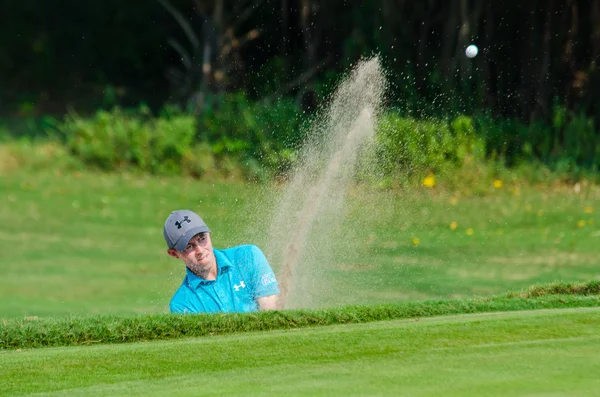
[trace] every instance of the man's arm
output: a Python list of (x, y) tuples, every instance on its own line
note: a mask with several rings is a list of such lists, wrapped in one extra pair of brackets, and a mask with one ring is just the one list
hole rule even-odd
[(268, 295), (270, 296), (266, 296), (257, 298), (257, 302), (260, 310), (275, 310), (277, 309), (277, 305), (278, 295)]
[(260, 310), (273, 310), (277, 309), (278, 296), (280, 292), (275, 275), (266, 258), (260, 249), (256, 246), (252, 245), (250, 249), (252, 254), (251, 267), (250, 265), (253, 294), (255, 300)]
[(193, 313), (190, 309), (182, 305), (174, 304), (170, 304), (170, 311), (171, 313), (180, 314), (186, 314)]
[(198, 313), (198, 310), (195, 310), (195, 307), (186, 299), (185, 294), (180, 288), (175, 294), (171, 300), (169, 306), (171, 313), (186, 314), (191, 313)]

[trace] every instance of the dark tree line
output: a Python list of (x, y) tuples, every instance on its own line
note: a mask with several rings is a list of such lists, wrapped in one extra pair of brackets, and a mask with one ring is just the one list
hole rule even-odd
[[(176, 0), (30, 1), (4, 0), (0, 4), (0, 110), (13, 114), (22, 102), (32, 102), (36, 112), (63, 112), (67, 105), (84, 107), (96, 104), (111, 91), (119, 103), (133, 104), (143, 100), (157, 107), (169, 101), (190, 101), (202, 107), (213, 94), (243, 90), (255, 100), (269, 100), (288, 95), (297, 97), (300, 103), (315, 103), (347, 67), (364, 55), (380, 54), (389, 73), (391, 101), (407, 111), (429, 113), (487, 110), (501, 116), (524, 120), (549, 119), (556, 105), (600, 119), (600, 80), (597, 69), (600, 52), (600, 0), (418, 0)], [(465, 57), (464, 48), (474, 42), (481, 50), (475, 59)]]

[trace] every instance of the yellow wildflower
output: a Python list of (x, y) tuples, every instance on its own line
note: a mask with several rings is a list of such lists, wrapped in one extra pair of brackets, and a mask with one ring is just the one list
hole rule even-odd
[(422, 182), (423, 186), (431, 188), (435, 186), (436, 182), (435, 180), (435, 176), (433, 174), (429, 174), (428, 176), (424, 178)]
[(470, 236), (473, 235), (474, 231), (473, 228), (469, 228), (466, 230), (466, 234)]
[(586, 221), (584, 220), (579, 220), (577, 224), (578, 227), (581, 228), (585, 226), (586, 225)]
[(503, 181), (498, 179), (497, 179), (493, 181), (493, 186), (497, 189), (502, 188), (503, 184)]
[(450, 225), (450, 229), (452, 230), (456, 230), (457, 226), (458, 226), (456, 221), (453, 221)]
[(457, 205), (458, 201), (458, 198), (456, 197), (452, 197), (450, 200), (450, 204), (453, 205)]
[(417, 237), (414, 237), (412, 240), (413, 245), (417, 246), (418, 244), (419, 246), (420, 241), (421, 240)]
[(589, 207), (585, 207), (584, 211), (586, 214), (590, 214), (594, 212), (593, 208), (588, 206)]

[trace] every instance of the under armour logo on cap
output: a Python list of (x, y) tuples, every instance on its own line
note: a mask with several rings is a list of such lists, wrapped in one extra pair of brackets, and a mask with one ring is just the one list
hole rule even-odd
[(210, 231), (206, 224), (198, 214), (188, 210), (179, 210), (171, 213), (165, 222), (163, 231), (165, 240), (169, 249), (173, 248), (179, 251), (183, 252), (189, 240), (197, 234)]
[(187, 215), (182, 219), (184, 220), (175, 222), (175, 224), (179, 230), (180, 229), (182, 228), (182, 222), (192, 223), (191, 222), (191, 221)]

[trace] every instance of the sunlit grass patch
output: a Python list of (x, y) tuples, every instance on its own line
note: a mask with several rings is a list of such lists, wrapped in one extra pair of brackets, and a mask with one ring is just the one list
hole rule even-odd
[[(91, 313), (120, 314), (145, 312), (164, 313), (171, 295), (181, 282), (184, 270), (165, 253), (161, 230), (164, 219), (173, 208), (192, 208), (202, 213), (212, 227), (217, 248), (251, 242), (264, 248), (270, 203), (264, 201), (263, 186), (250, 184), (194, 181), (186, 178), (166, 178), (124, 173), (120, 175), (83, 172), (66, 174), (22, 172), (0, 178), (0, 196), (8, 205), (0, 207), (0, 272), (0, 313), (7, 317), (84, 314)], [(599, 188), (586, 187), (579, 193), (562, 187), (554, 189), (519, 186), (519, 196), (511, 194), (508, 180), (502, 189), (481, 195), (468, 194), (441, 188), (413, 190), (376, 190), (363, 185), (351, 187), (345, 207), (345, 219), (336, 237), (325, 247), (320, 246), (318, 232), (311, 246), (328, 252), (317, 268), (322, 287), (313, 289), (315, 307), (334, 305), (391, 303), (398, 300), (435, 299), (501, 293), (506, 290), (555, 280), (578, 281), (600, 279), (597, 256), (600, 234), (598, 212), (585, 213), (600, 197)], [(578, 220), (585, 220), (584, 227), (577, 227)], [(23, 222), (23, 214), (27, 214), (29, 222)]]

